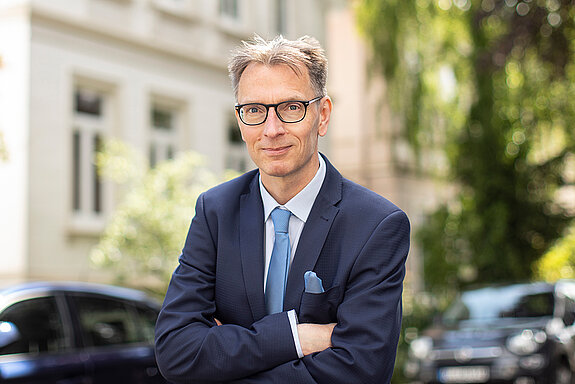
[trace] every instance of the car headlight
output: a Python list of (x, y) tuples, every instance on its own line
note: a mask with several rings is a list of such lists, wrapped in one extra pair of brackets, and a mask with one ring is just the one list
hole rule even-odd
[(433, 342), (431, 338), (427, 336), (423, 336), (412, 341), (410, 345), (409, 351), (412, 356), (416, 358), (421, 360), (426, 359), (431, 351), (433, 346)]
[(507, 341), (507, 348), (513, 353), (520, 355), (525, 355), (530, 354), (535, 352), (544, 344), (547, 339), (545, 332), (538, 330), (539, 331), (534, 331), (530, 329), (525, 329), (520, 333), (510, 337)]

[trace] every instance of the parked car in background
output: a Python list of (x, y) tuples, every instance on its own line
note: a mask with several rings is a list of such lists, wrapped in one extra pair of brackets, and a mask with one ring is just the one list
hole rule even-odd
[(0, 383), (67, 383), (98, 384), (165, 383), (158, 370), (153, 352), (154, 328), (160, 304), (140, 291), (104, 285), (80, 283), (25, 283), (0, 290)]
[(575, 355), (575, 283), (570, 281), (561, 281), (555, 284), (537, 283), (494, 286), (464, 292), (443, 314), (438, 321), (418, 338), (411, 342), (408, 361), (404, 372), (415, 381), (426, 383), (486, 383), (490, 382), (522, 384), (556, 383), (567, 384), (574, 383)]

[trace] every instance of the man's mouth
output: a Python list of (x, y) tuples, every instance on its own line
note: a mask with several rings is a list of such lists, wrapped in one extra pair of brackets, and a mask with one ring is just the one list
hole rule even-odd
[(274, 156), (285, 154), (291, 147), (291, 146), (287, 145), (289, 146), (269, 147), (267, 147), (263, 148), (263, 151), (268, 154)]

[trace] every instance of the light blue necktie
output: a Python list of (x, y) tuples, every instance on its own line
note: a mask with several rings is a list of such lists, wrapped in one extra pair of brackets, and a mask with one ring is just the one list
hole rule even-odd
[(276, 208), (271, 213), (271, 217), (274, 225), (275, 239), (267, 276), (266, 289), (266, 307), (268, 314), (278, 313), (283, 311), (283, 305), (290, 255), (290, 244), (288, 232), (290, 214), (292, 213), (288, 210)]

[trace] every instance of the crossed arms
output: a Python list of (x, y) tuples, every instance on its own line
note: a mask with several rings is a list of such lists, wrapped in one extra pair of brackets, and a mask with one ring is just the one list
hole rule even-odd
[[(321, 324), (306, 323), (297, 325), (299, 340), (304, 356), (317, 352), (320, 352), (328, 348), (332, 347), (331, 342), (331, 335), (336, 324), (337, 323)], [(224, 325), (217, 319), (214, 320), (218, 326)]]
[(207, 223), (202, 200), (199, 199), (184, 252), (180, 258), (180, 264), (174, 273), (157, 325), (156, 338), (156, 355), (161, 372), (170, 381), (177, 383), (369, 383), (389, 382), (392, 373), (401, 320), (401, 296), (405, 259), (409, 242), (409, 226), (406, 215), (398, 210), (386, 216), (372, 231), (349, 271), (342, 302), (337, 307), (337, 324), (298, 324), (299, 338), (305, 357), (298, 358), (288, 317), (285, 312), (265, 316), (249, 325), (228, 321), (232, 315), (225, 314), (219, 327), (214, 318), (217, 312), (214, 296), (216, 273), (216, 243)]

